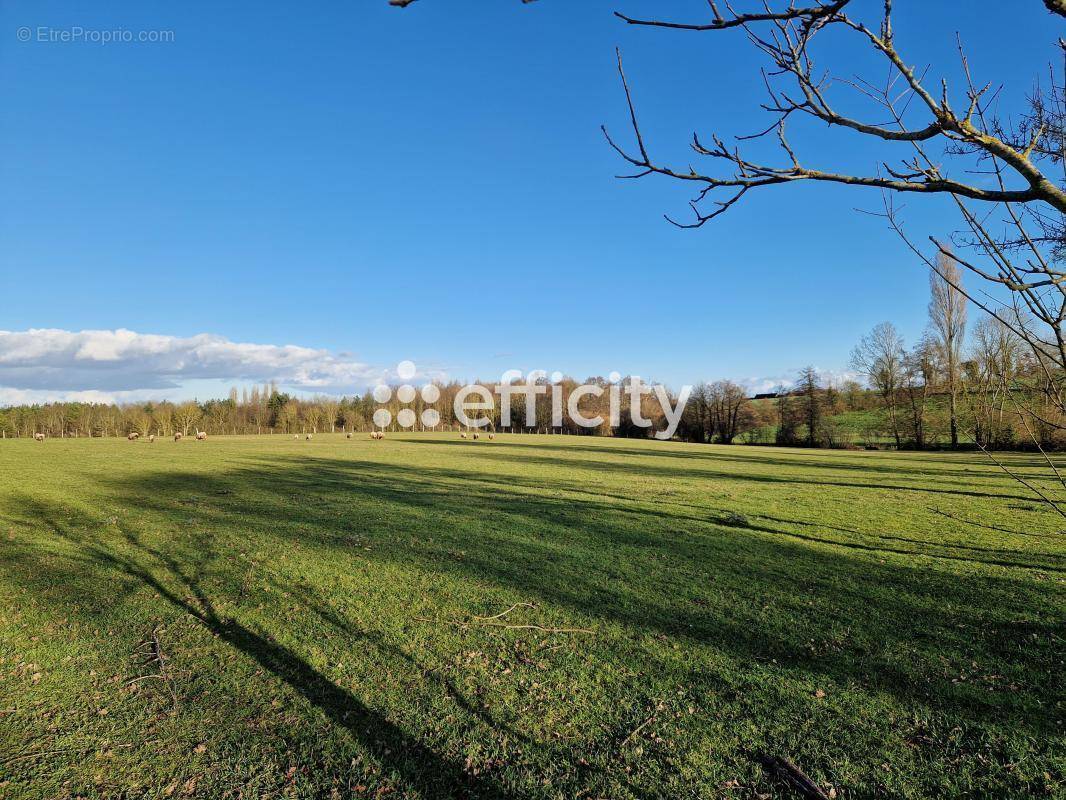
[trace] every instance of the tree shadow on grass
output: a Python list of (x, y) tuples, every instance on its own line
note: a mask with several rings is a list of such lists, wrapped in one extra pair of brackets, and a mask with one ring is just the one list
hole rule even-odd
[[(539, 484), (524, 489), (521, 479), (457, 470), (297, 457), (260, 459), (220, 476), (215, 492), (196, 508), (200, 519), (218, 529), (238, 525), (268, 531), (279, 547), (291, 542), (320, 547), (325, 559), (353, 550), (352, 517), (338, 517), (334, 503), (357, 510), (371, 507), (388, 511), (379, 522), (366, 515), (355, 531), (374, 545), (369, 557), (505, 587), (524, 597), (561, 605), (587, 617), (709, 644), (744, 660), (777, 660), (793, 669), (842, 681), (859, 681), (966, 716), (1004, 715), (1025, 726), (1054, 730), (1053, 707), (1036, 684), (1015, 693), (991, 693), (975, 687), (936, 681), (916, 666), (931, 669), (977, 657), (1017, 665), (1021, 682), (1052, 673), (1062, 649), (1056, 646), (1056, 591), (1050, 586), (1043, 603), (1034, 602), (1032, 577), (1020, 569), (1062, 572), (1064, 558), (1053, 550), (1038, 561), (946, 550), (932, 555), (852, 537), (850, 542), (752, 520), (728, 527), (722, 519), (545, 494)], [(204, 490), (204, 477), (167, 474), (109, 485), (110, 500), (162, 514), (174, 513), (174, 499)], [(854, 640), (849, 651), (812, 655), (805, 646), (834, 624), (849, 628)], [(721, 603), (734, 596), (733, 607), (694, 606), (693, 598), (711, 587)], [(437, 539), (432, 547), (396, 538), (397, 528)], [(789, 624), (784, 630), (768, 625), (761, 609), (774, 606)], [(900, 658), (900, 651), (914, 652), (919, 665)], [(917, 557), (934, 559), (924, 565), (905, 561)]]
[[(218, 638), (291, 687), (333, 723), (353, 735), (389, 770), (398, 773), (407, 789), (414, 789), (426, 798), (457, 797), (516, 798), (490, 776), (472, 774), (461, 765), (438, 754), (321, 673), (299, 654), (232, 618), (222, 617), (201, 585), (200, 576), (217, 555), (211, 537), (194, 533), (180, 556), (149, 545), (129, 529), (122, 532), (123, 546), (119, 548), (79, 533), (79, 528), (98, 526), (99, 521), (58, 504), (24, 496), (13, 501), (17, 515), (51, 530), (56, 537), (71, 547), (80, 578), (67, 609), (77, 602), (104, 602), (115, 579), (121, 579), (134, 591), (139, 587), (150, 589), (176, 610), (192, 617)], [(74, 576), (55, 567), (53, 558), (34, 563), (33, 553), (8, 554), (1, 563), (8, 577), (22, 576), (24, 583), (53, 590)], [(303, 598), (309, 609), (357, 640), (364, 637), (307, 595)], [(83, 595), (87, 573), (95, 571), (101, 580), (96, 597)], [(463, 705), (489, 725), (499, 726), (484, 713)], [(198, 475), (192, 484), (202, 491), (210, 483)], [(180, 486), (168, 483), (170, 490)]]
[[(703, 525), (736, 524), (729, 522), (730, 509), (669, 500), (657, 501), (651, 510), (627, 495), (586, 489), (581, 481), (537, 480), (510, 475), (500, 477), (470, 470), (449, 470), (427, 467), (410, 470), (395, 465), (384, 468), (380, 463), (340, 461), (332, 466), (344, 465), (370, 477), (376, 470), (391, 469), (403, 478), (400, 482), (378, 488), (378, 493), (413, 507), (440, 506), (442, 496), (464, 497), (476, 503), (504, 504), (511, 508), (515, 502), (551, 513), (574, 502), (559, 496), (561, 492), (583, 496), (579, 502), (582, 515), (607, 513), (660, 522), (665, 521)], [(977, 546), (890, 535), (758, 513), (741, 526), (753, 532), (866, 551), (870, 553), (956, 561), (977, 565), (1009, 567), (1066, 574), (1066, 560), (1058, 553)], [(316, 473), (315, 488), (351, 492), (352, 472), (348, 469), (331, 469), (327, 467)], [(307, 482), (302, 478), (288, 479), (271, 468), (272, 462), (262, 462), (261, 467), (279, 487), (285, 486), (294, 498), (307, 489)], [(491, 454), (488, 458), (505, 461), (530, 463), (529, 459), (513, 454)], [(996, 528), (997, 532), (1056, 540), (1055, 534), (1042, 535)], [(813, 530), (847, 534), (846, 539), (815, 535)], [(877, 543), (873, 540), (919, 545), (918, 549)], [(451, 488), (469, 485), (472, 481), (480, 488), (473, 493)], [(628, 543), (651, 545), (651, 540), (639, 536)], [(436, 486), (428, 485), (426, 478), (436, 480)], [(775, 527), (768, 523), (779, 523), (787, 528)], [(559, 461), (550, 461), (552, 466), (561, 466)]]
[[(940, 476), (960, 477), (971, 480), (976, 477), (1003, 475), (1002, 471), (988, 456), (959, 453), (938, 454), (933, 452), (899, 451), (872, 453), (851, 450), (851, 458), (842, 458), (839, 450), (738, 445), (713, 445), (648, 443), (646, 447), (628, 445), (617, 439), (599, 439), (603, 443), (591, 444), (580, 442), (588, 437), (558, 437), (550, 445), (524, 441), (520, 435), (512, 442), (519, 446), (552, 452), (571, 452), (604, 455), (692, 460), (709, 462), (728, 461), (747, 464), (756, 463), (788, 468), (869, 472), (917, 477), (926, 480)], [(1048, 465), (1042, 457), (1019, 453), (997, 454), (1006, 458), (1015, 469), (1033, 469), (1043, 472)], [(433, 438), (429, 439), (405, 439), (404, 443), (469, 447), (470, 443), (462, 440)]]
[[(563, 450), (637, 457), (674, 455), (674, 451), (662, 451), (611, 447), (524, 445), (508, 449), (487, 444), (471, 453), (480, 459), (549, 466), (571, 465), (584, 468), (644, 477), (655, 476), (685, 480), (727, 480), (803, 486), (826, 486), (854, 489), (908, 491), (964, 497), (1038, 502), (1040, 498), (1034, 494), (982, 491), (972, 488), (972, 483), (938, 480), (939, 472), (916, 475), (905, 469), (876, 468), (865, 470), (862, 465), (846, 465), (845, 469), (888, 473), (905, 481), (924, 480), (921, 488), (907, 483), (888, 483), (829, 479), (823, 476), (802, 476), (798, 471), (813, 467), (831, 470), (837, 468), (824, 461), (799, 461), (783, 459), (758, 459), (716, 454), (704, 456), (691, 455), (685, 457), (698, 460), (700, 466), (682, 467), (638, 461), (610, 461), (599, 459), (587, 461), (564, 461), (556, 455), (530, 455), (527, 450)], [(736, 463), (743, 466), (774, 466), (796, 471), (772, 474), (729, 468), (720, 462)], [(435, 446), (471, 447), (469, 442), (448, 440), (409, 439), (402, 443)], [(981, 473), (967, 476), (971, 481)]]
[[(1052, 586), (1037, 587), (1027, 570), (1062, 570), (1062, 555), (1053, 549), (1021, 559), (998, 558), (969, 548), (914, 562), (930, 554), (874, 544), (871, 536), (844, 529), (850, 540), (815, 535), (799, 521), (776, 518), (730, 521), (725, 515), (665, 504), (650, 509), (621, 496), (582, 491), (580, 476), (561, 469), (553, 483), (531, 477), (343, 459), (280, 456), (245, 458), (210, 476), (170, 472), (96, 482), (100, 505), (126, 507), (150, 520), (184, 524), (191, 513), (198, 527), (217, 532), (209, 543), (190, 536), (179, 555), (131, 541), (125, 554), (73, 533), (70, 543), (83, 558), (109, 573), (151, 588), (297, 690), (333, 721), (361, 738), (366, 729), (383, 731), (366, 744), (387, 763), (406, 753), (394, 766), (407, 782), (432, 796), (504, 796), (490, 777), (472, 777), (330, 681), (299, 655), (245, 625), (222, 617), (199, 587), (197, 559), (214, 559), (221, 567), (253, 538), (263, 550), (300, 546), (340, 570), (354, 555), (373, 563), (396, 564), (502, 592), (508, 598), (539, 601), (562, 624), (598, 627), (605, 642), (642, 633), (727, 655), (741, 664), (775, 664), (793, 677), (888, 693), (911, 707), (928, 709), (961, 724), (1008, 724), (1044, 739), (1059, 735), (1055, 691), (1062, 656), (1061, 597)], [(22, 497), (11, 500), (14, 517), (64, 533), (70, 510)], [(314, 588), (286, 586), (303, 605), (356, 641), (363, 635), (315, 597)], [(980, 682), (954, 682), (972, 662), (1016, 687), (1008, 692)], [(193, 596), (187, 599), (154, 577), (144, 558), (159, 564)], [(491, 714), (469, 702), (463, 709), (491, 727), (501, 724)], [(711, 681), (697, 665), (691, 675), (695, 684)], [(602, 643), (589, 656), (607, 659), (610, 645)], [(440, 615), (488, 610), (439, 608)], [(5, 570), (30, 583), (26, 568)], [(405, 626), (424, 625), (411, 617)], [(645, 669), (662, 668), (651, 659)]]

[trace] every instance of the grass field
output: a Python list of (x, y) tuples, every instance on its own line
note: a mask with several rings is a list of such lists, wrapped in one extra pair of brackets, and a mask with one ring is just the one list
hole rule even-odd
[[(276, 797), (739, 798), (792, 796), (759, 766), (759, 754), (787, 756), (836, 797), (1065, 796), (1066, 539), (1060, 522), (980, 455), (807, 451), (565, 437), (503, 436), (492, 442), (426, 435), (346, 440), (340, 435), (297, 441), (282, 436), (157, 443), (87, 440), (0, 441), (0, 797)], [(1024, 471), (1036, 463), (1017, 455), (1010, 463)]]

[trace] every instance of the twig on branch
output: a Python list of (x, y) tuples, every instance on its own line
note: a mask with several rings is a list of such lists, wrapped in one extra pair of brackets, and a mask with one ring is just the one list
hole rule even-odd
[(992, 462), (1004, 472), (1016, 481), (1027, 488), (1039, 497), (1044, 503), (1052, 508), (1061, 516), (1066, 518), (1066, 512), (1061, 507), (1061, 505), (1033, 484), (1026, 480), (1017, 473), (1011, 470), (988, 449), (977, 441), (976, 445)]

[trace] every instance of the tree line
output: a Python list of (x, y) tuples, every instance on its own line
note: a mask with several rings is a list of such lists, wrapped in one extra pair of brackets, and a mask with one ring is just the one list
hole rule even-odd
[[(401, 402), (394, 390), (386, 403), (375, 400), (372, 390), (353, 396), (301, 398), (279, 390), (276, 384), (231, 389), (227, 398), (175, 403), (166, 401), (125, 404), (61, 402), (0, 408), (0, 437), (28, 437), (40, 432), (50, 437), (93, 437), (124, 436), (128, 434), (171, 436), (176, 433), (187, 435), (201, 430), (214, 435), (257, 434), (299, 434), (329, 432), (368, 432), (377, 428), (373, 415), (380, 409), (389, 410), (392, 420), (385, 430), (402, 430), (397, 421), (400, 409), (408, 408), (416, 413), (415, 430), (460, 430), (461, 424), (454, 414), (454, 400), (465, 384), (454, 381), (435, 384), (440, 397), (428, 404), (418, 391), (410, 402)], [(641, 414), (652, 423), (647, 428), (632, 424), (628, 397), (621, 393), (621, 424), (612, 427), (608, 391), (601, 397), (586, 394), (577, 406), (586, 418), (603, 416), (603, 424), (591, 428), (579, 425), (567, 415), (563, 415), (562, 425), (553, 425), (551, 393), (537, 394), (530, 414), (523, 396), (512, 399), (509, 430), (580, 435), (649, 436), (666, 426), (661, 406), (650, 396), (641, 399)], [(566, 377), (558, 384), (564, 409), (578, 381)], [(492, 429), (502, 429), (501, 408), (498, 401), (494, 409), (484, 412)], [(431, 407), (440, 415), (433, 425), (425, 425), (421, 413)], [(591, 377), (582, 382), (608, 389), (612, 383), (603, 377)], [(496, 383), (475, 381), (493, 393)], [(537, 382), (547, 386), (546, 378)]]
[[(800, 371), (795, 382), (759, 400), (733, 381), (704, 382), (694, 386), (675, 436), (685, 441), (819, 447), (892, 446), (896, 448), (979, 447), (985, 449), (1064, 448), (1066, 423), (1055, 395), (1057, 370), (1042, 362), (1015, 329), (993, 316), (984, 315), (967, 335), (967, 301), (960, 269), (944, 255), (929, 281), (928, 327), (910, 348), (891, 322), (878, 323), (854, 348), (850, 365), (866, 378), (866, 387), (853, 379), (839, 384), (824, 381), (813, 365)], [(415, 411), (415, 429), (459, 430), (453, 404), (463, 385), (454, 381), (435, 384), (439, 396), (428, 404), (419, 391), (405, 404), (393, 390), (387, 402), (376, 401), (373, 391), (347, 397), (302, 398), (280, 391), (275, 383), (229, 392), (228, 398), (177, 403), (153, 402), (122, 405), (65, 402), (0, 408), (0, 437), (27, 437), (40, 433), (50, 437), (167, 436), (205, 431), (210, 434), (301, 434), (325, 432), (368, 432), (376, 428), (374, 413), (384, 407), (392, 418), (385, 430), (402, 430), (396, 420), (404, 407)], [(585, 418), (603, 417), (596, 427), (581, 426), (565, 414), (561, 425), (553, 424), (553, 402), (546, 377), (537, 381), (547, 389), (528, 406), (522, 394), (511, 400), (510, 424), (504, 427), (500, 402), (488, 414), (490, 428), (531, 432), (645, 438), (666, 427), (660, 402), (647, 394), (640, 399), (640, 415), (652, 423), (646, 428), (634, 423), (629, 392), (618, 390), (618, 418), (612, 419), (610, 380), (591, 376), (582, 383), (602, 387), (602, 395), (585, 395), (577, 406)], [(579, 382), (566, 377), (557, 385), (564, 409)], [(431, 426), (424, 423), (422, 412), (430, 407), (438, 413)], [(477, 381), (495, 395), (499, 384)], [(624, 389), (629, 379), (623, 378), (613, 384)]]
[[(909, 348), (891, 322), (878, 323), (855, 347), (850, 363), (867, 381), (825, 382), (812, 365), (801, 370), (794, 384), (754, 400), (742, 386), (730, 381), (704, 382), (693, 387), (676, 435), (685, 441), (818, 447), (893, 446), (898, 449), (973, 446), (989, 449), (1029, 448), (1059, 449), (1066, 445), (1066, 423), (1055, 397), (1055, 384), (1047, 368), (1012, 328), (993, 316), (983, 316), (967, 335), (967, 301), (959, 268), (945, 256), (930, 275), (927, 331)], [(439, 397), (429, 404), (418, 391), (410, 402), (402, 403), (396, 390), (384, 404), (370, 391), (348, 397), (300, 398), (279, 390), (276, 384), (230, 390), (227, 398), (177, 403), (153, 402), (122, 405), (65, 402), (0, 408), (0, 437), (27, 437), (40, 433), (52, 437), (160, 436), (187, 435), (202, 430), (212, 434), (301, 434), (325, 432), (367, 432), (377, 428), (373, 414), (384, 407), (391, 415), (387, 430), (402, 430), (396, 421), (402, 407), (415, 411), (415, 429), (459, 430), (453, 403), (463, 384), (456, 381), (435, 384)], [(585, 418), (603, 417), (600, 425), (588, 428), (563, 415), (562, 425), (554, 425), (551, 391), (536, 395), (530, 407), (521, 394), (511, 401), (510, 426), (502, 425), (500, 402), (488, 413), (490, 428), (576, 435), (647, 437), (666, 427), (660, 403), (648, 395), (641, 399), (640, 415), (652, 423), (646, 428), (633, 423), (629, 392), (620, 391), (617, 419), (611, 419), (610, 380), (592, 376), (583, 382), (603, 388), (603, 395), (585, 395), (577, 406)], [(565, 377), (558, 386), (564, 409), (578, 381)], [(433, 425), (424, 425), (422, 412), (429, 407), (439, 414)], [(480, 381), (476, 383), (496, 394), (497, 384)]]
[(878, 324), (855, 345), (850, 365), (865, 378), (866, 387), (853, 380), (837, 384), (825, 382), (814, 367), (803, 368), (790, 388), (780, 388), (771, 399), (751, 401), (737, 384), (726, 382), (699, 385), (694, 390), (678, 435), (691, 441), (821, 447), (889, 446), (899, 449), (959, 448), (1060, 450), (1066, 448), (1066, 418), (1059, 399), (1060, 370), (1011, 325), (992, 315), (983, 315), (971, 329), (967, 330), (967, 300), (960, 268), (949, 256), (942, 255), (929, 280), (928, 326), (911, 347), (890, 321)]

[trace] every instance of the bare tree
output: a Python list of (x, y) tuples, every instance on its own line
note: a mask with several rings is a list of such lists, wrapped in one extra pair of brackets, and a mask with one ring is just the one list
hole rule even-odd
[[(741, 33), (769, 64), (763, 73), (768, 99), (761, 106), (771, 117), (764, 130), (728, 143), (721, 134), (692, 135), (691, 149), (715, 168), (704, 172), (691, 165), (677, 166), (655, 159), (638, 123), (635, 103), (618, 54), (618, 68), (628, 107), (634, 146), (625, 149), (603, 128), (608, 143), (636, 172), (621, 177), (629, 179), (657, 175), (696, 186), (691, 222), (669, 221), (682, 227), (701, 227), (739, 202), (753, 189), (809, 181), (881, 189), (886, 220), (923, 262), (938, 276), (937, 253), (1007, 294), (1006, 299), (975, 296), (956, 284), (959, 293), (1012, 328), (1048, 368), (1046, 378), (1059, 408), (1066, 412), (1066, 339), (1061, 328), (1066, 316), (1066, 273), (1059, 267), (1059, 256), (1066, 254), (1066, 119), (1066, 89), (1052, 71), (1050, 83), (1026, 99), (1027, 107), (1014, 121), (997, 118), (990, 109), (1001, 93), (992, 83), (975, 83), (961, 41), (958, 50), (965, 80), (956, 100), (946, 80), (929, 81), (929, 69), (911, 64), (893, 34), (893, 0), (864, 4), (856, 0), (811, 0), (807, 6), (792, 0), (766, 0), (760, 10), (743, 14), (721, 0), (708, 0), (709, 19), (691, 22), (636, 17), (616, 12), (618, 18), (631, 25), (694, 33)], [(789, 144), (785, 129), (792, 120), (812, 121), (855, 133), (888, 148), (904, 148), (902, 156), (878, 158), (866, 174), (812, 165)], [(940, 195), (957, 209), (969, 234), (962, 241), (975, 257), (956, 256), (947, 244), (932, 238), (933, 253), (926, 253), (908, 238), (893, 198), (901, 194)], [(884, 78), (838, 77), (818, 62), (815, 45), (829, 29), (838, 30), (873, 50), (888, 68)], [(877, 116), (842, 112), (834, 87), (846, 87), (872, 103)], [(746, 156), (743, 141), (774, 136), (782, 156), (774, 162)], [(997, 235), (987, 226), (988, 215), (975, 208), (992, 205), (1004, 211), (1010, 233)], [(1048, 13), (1066, 19), (1065, 0), (1039, 0)], [(1023, 309), (1041, 328), (1021, 324), (1018, 319)], [(864, 18), (860, 9), (877, 8), (876, 22)], [(389, 0), (392, 6), (407, 7), (416, 0)], [(1028, 219), (1041, 233), (1032, 235), (1024, 225)], [(939, 145), (947, 159), (931, 149)], [(975, 172), (992, 178), (972, 179)], [(1066, 51), (1066, 41), (1053, 43)]]
[(190, 429), (200, 420), (202, 413), (200, 408), (197, 403), (191, 401), (180, 404), (175, 410), (174, 414), (175, 426), (181, 428), (182, 436), (188, 436)]
[(318, 433), (318, 426), (322, 417), (322, 413), (319, 407), (313, 404), (305, 405), (301, 410), (301, 415), (305, 424), (312, 433)]
[(742, 413), (748, 402), (747, 395), (743, 387), (730, 381), (718, 381), (710, 386), (708, 392), (713, 429), (717, 434), (720, 443), (731, 444), (739, 433), (742, 417)]
[[(633, 154), (619, 147), (607, 133), (608, 141), (625, 160), (640, 170), (634, 177), (657, 174), (694, 183), (703, 187), (691, 205), (696, 217), (689, 227), (702, 225), (740, 200), (751, 189), (800, 181), (817, 181), (873, 187), (900, 192), (939, 194), (982, 201), (1018, 203), (1042, 201), (1061, 213), (1066, 211), (1066, 191), (1040, 169), (1032, 157), (1044, 130), (1034, 132), (1034, 139), (1019, 151), (981, 118), (990, 85), (978, 89), (967, 86), (965, 110), (957, 113), (949, 101), (946, 83), (939, 92), (927, 89), (923, 83), (925, 72), (909, 65), (896, 46), (892, 26), (892, 0), (883, 2), (883, 13), (875, 28), (847, 13), (853, 0), (837, 0), (804, 7), (789, 5), (781, 10), (723, 16), (712, 2), (710, 23), (680, 23), (616, 15), (630, 24), (693, 31), (743, 30), (754, 47), (768, 58), (772, 71), (766, 73), (769, 99), (763, 107), (774, 119), (762, 134), (736, 137), (740, 140), (775, 134), (784, 158), (777, 164), (752, 161), (714, 133), (707, 147), (697, 133), (691, 141), (694, 152), (728, 168), (724, 174), (702, 173), (691, 167), (680, 169), (652, 160), (637, 121), (632, 97), (618, 58), (637, 148)], [(805, 166), (785, 138), (786, 123), (795, 115), (846, 128), (865, 136), (908, 147), (900, 169), (882, 165), (883, 173), (863, 175)], [(839, 113), (827, 92), (834, 79), (829, 71), (816, 69), (812, 43), (829, 27), (844, 29), (875, 49), (891, 69), (886, 83), (843, 80), (889, 113), (889, 123), (869, 122)], [(924, 154), (922, 146), (935, 140), (954, 147), (954, 152), (978, 152), (1003, 164), (1022, 185), (991, 188), (951, 176)], [(699, 207), (720, 188), (732, 193), (726, 201), (712, 201), (715, 207), (705, 213)], [(921, 125), (908, 124), (908, 107), (914, 100), (925, 113)]]
[(904, 375), (904, 341), (890, 322), (881, 322), (853, 349), (851, 360), (852, 367), (866, 375), (872, 387), (877, 391), (888, 413), (891, 431), (897, 447), (903, 446), (897, 410), (900, 390)]
[(980, 447), (991, 449), (1001, 449), (1010, 445), (1014, 439), (1008, 392), (1022, 371), (1023, 346), (1021, 340), (1009, 329), (995, 318), (983, 318), (975, 324), (970, 365), (976, 390), (967, 394), (973, 416), (975, 440)]
[[(936, 253), (1007, 293), (1005, 298), (976, 297), (958, 285), (958, 291), (1012, 328), (1059, 373), (1066, 369), (1066, 340), (1061, 329), (1066, 315), (1066, 274), (1040, 244), (1061, 247), (1066, 198), (1061, 174), (1053, 178), (1048, 168), (1061, 170), (1064, 164), (1066, 93), (1053, 76), (1049, 88), (1032, 96), (1016, 124), (993, 117), (989, 106), (1000, 94), (991, 84), (976, 85), (960, 42), (959, 53), (966, 79), (961, 103), (954, 105), (946, 80), (932, 90), (925, 83), (928, 70), (911, 65), (895, 42), (892, 23), (893, 0), (883, 2), (875, 25), (849, 13), (861, 5), (855, 0), (838, 0), (801, 7), (793, 4), (746, 15), (711, 2), (711, 21), (689, 23), (618, 16), (629, 24), (695, 32), (739, 29), (768, 61), (766, 110), (773, 118), (765, 130), (752, 136), (737, 136), (737, 144), (728, 144), (717, 134), (692, 136), (692, 151), (724, 169), (701, 173), (691, 165), (680, 168), (654, 160), (640, 128), (629, 84), (618, 60), (635, 140), (634, 150), (624, 149), (603, 129), (609, 143), (637, 171), (628, 178), (661, 175), (699, 187), (691, 205), (695, 218), (681, 227), (699, 227), (728, 210), (753, 189), (808, 180), (881, 189), (885, 217), (920, 258), (937, 273)], [(786, 126), (793, 119), (816, 120), (907, 151), (894, 167), (881, 158), (868, 175), (809, 166), (787, 141)], [(932, 239), (933, 252), (929, 255), (908, 239), (892, 197), (909, 193), (941, 195), (960, 211), (968, 236), (962, 240), (975, 256), (955, 255), (947, 243)], [(873, 48), (889, 68), (887, 79), (834, 79), (831, 71), (816, 65), (814, 45), (828, 28), (839, 29)], [(873, 103), (886, 122), (873, 122), (841, 113), (830, 95), (833, 84), (852, 88)], [(740, 146), (745, 140), (775, 135), (783, 158), (771, 164), (747, 157)], [(968, 201), (1000, 207), (1013, 233), (998, 236), (988, 227), (987, 216)], [(1065, 407), (1061, 374), (1048, 375), (1061, 407)], [(1043, 329), (1019, 325), (1018, 311), (1024, 309)], [(975, 168), (991, 175), (991, 181), (966, 180)], [(1049, 12), (1066, 17), (1061, 3), (1044, 0)], [(1025, 220), (1037, 221), (1043, 235), (1030, 235)], [(947, 160), (930, 150), (935, 143), (943, 146)]]
[[(806, 181), (880, 189), (883, 217), (919, 260), (961, 296), (994, 317), (1024, 343), (1040, 373), (1040, 404), (1025, 404), (1036, 396), (1029, 392), (1014, 400), (1023, 427), (1053, 426), (1066, 431), (1066, 282), (1062, 261), (1066, 254), (1066, 93), (1061, 73), (1052, 68), (1049, 80), (1018, 106), (1014, 118), (998, 116), (994, 108), (1006, 105), (999, 86), (975, 81), (961, 39), (957, 45), (963, 77), (961, 90), (929, 77), (930, 68), (914, 65), (895, 41), (892, 0), (864, 4), (856, 0), (815, 0), (808, 6), (790, 0), (767, 0), (760, 11), (742, 14), (727, 4), (709, 0), (709, 20), (689, 22), (617, 16), (632, 25), (692, 32), (740, 32), (769, 64), (763, 72), (768, 98), (761, 107), (771, 116), (765, 130), (727, 142), (722, 134), (692, 135), (691, 149), (711, 167), (677, 166), (655, 158), (638, 122), (636, 104), (619, 55), (618, 65), (633, 135), (633, 146), (623, 147), (603, 128), (609, 145), (635, 169), (625, 179), (659, 175), (697, 187), (690, 222), (671, 221), (682, 227), (699, 227), (729, 210), (753, 190)], [(798, 120), (813, 121), (861, 136), (887, 151), (864, 172), (834, 169), (798, 153), (789, 142), (786, 127)], [(957, 211), (963, 224), (951, 243), (930, 237), (930, 246), (919, 245), (907, 232), (897, 198), (910, 194), (940, 196)], [(837, 76), (818, 60), (815, 46), (830, 28), (873, 49), (888, 71), (881, 76)], [(775, 138), (780, 158), (771, 161), (748, 155), (746, 141), (766, 136)], [(872, 103), (876, 116), (854, 112), (852, 98), (838, 103), (840, 87)], [(969, 289), (941, 267), (948, 262), (980, 279), (977, 290)], [(1041, 6), (1057, 18), (1066, 18), (1066, 1), (1042, 0)], [(1048, 458), (1044, 459), (1065, 495), (1066, 482)], [(1062, 502), (1033, 489), (1065, 517)], [(1048, 39), (1060, 58), (1066, 51), (1066, 41)], [(1055, 408), (1057, 420), (1040, 413), (1045, 405)], [(831, 160), (836, 152), (827, 148), (820, 158)], [(874, 7), (876, 20), (863, 18)], [(1038, 435), (1031, 442), (1041, 448)]]
[(709, 441), (713, 435), (714, 427), (712, 412), (713, 392), (709, 383), (702, 382), (694, 386), (688, 403), (686, 407), (684, 423), (687, 437), (691, 440), (703, 443)]
[(812, 366), (806, 366), (800, 373), (797, 389), (802, 394), (804, 418), (807, 425), (807, 446), (812, 447), (817, 446), (822, 410), (821, 385), (817, 370)]
[(317, 401), (321, 410), (324, 426), (328, 426), (331, 433), (335, 432), (339, 409), (339, 403), (331, 398), (323, 398)]
[(167, 401), (156, 406), (153, 412), (153, 417), (155, 429), (157, 433), (163, 436), (168, 436), (172, 433), (173, 421), (173, 406)]
[(153, 418), (148, 407), (141, 407), (136, 409), (131, 416), (132, 427), (141, 437), (147, 438), (151, 432), (153, 425)]
[(927, 444), (926, 412), (929, 395), (937, 373), (943, 368), (939, 361), (939, 348), (936, 342), (927, 337), (921, 340), (904, 358), (903, 389), (910, 412), (911, 424), (911, 437), (915, 448), (924, 449)]
[(930, 291), (929, 316), (933, 339), (931, 343), (936, 349), (942, 366), (948, 394), (950, 436), (952, 447), (958, 447), (959, 441), (958, 408), (958, 395), (961, 377), (960, 371), (967, 313), (966, 298), (962, 291), (962, 271), (953, 259), (942, 253), (937, 253), (938, 270), (930, 272)]

